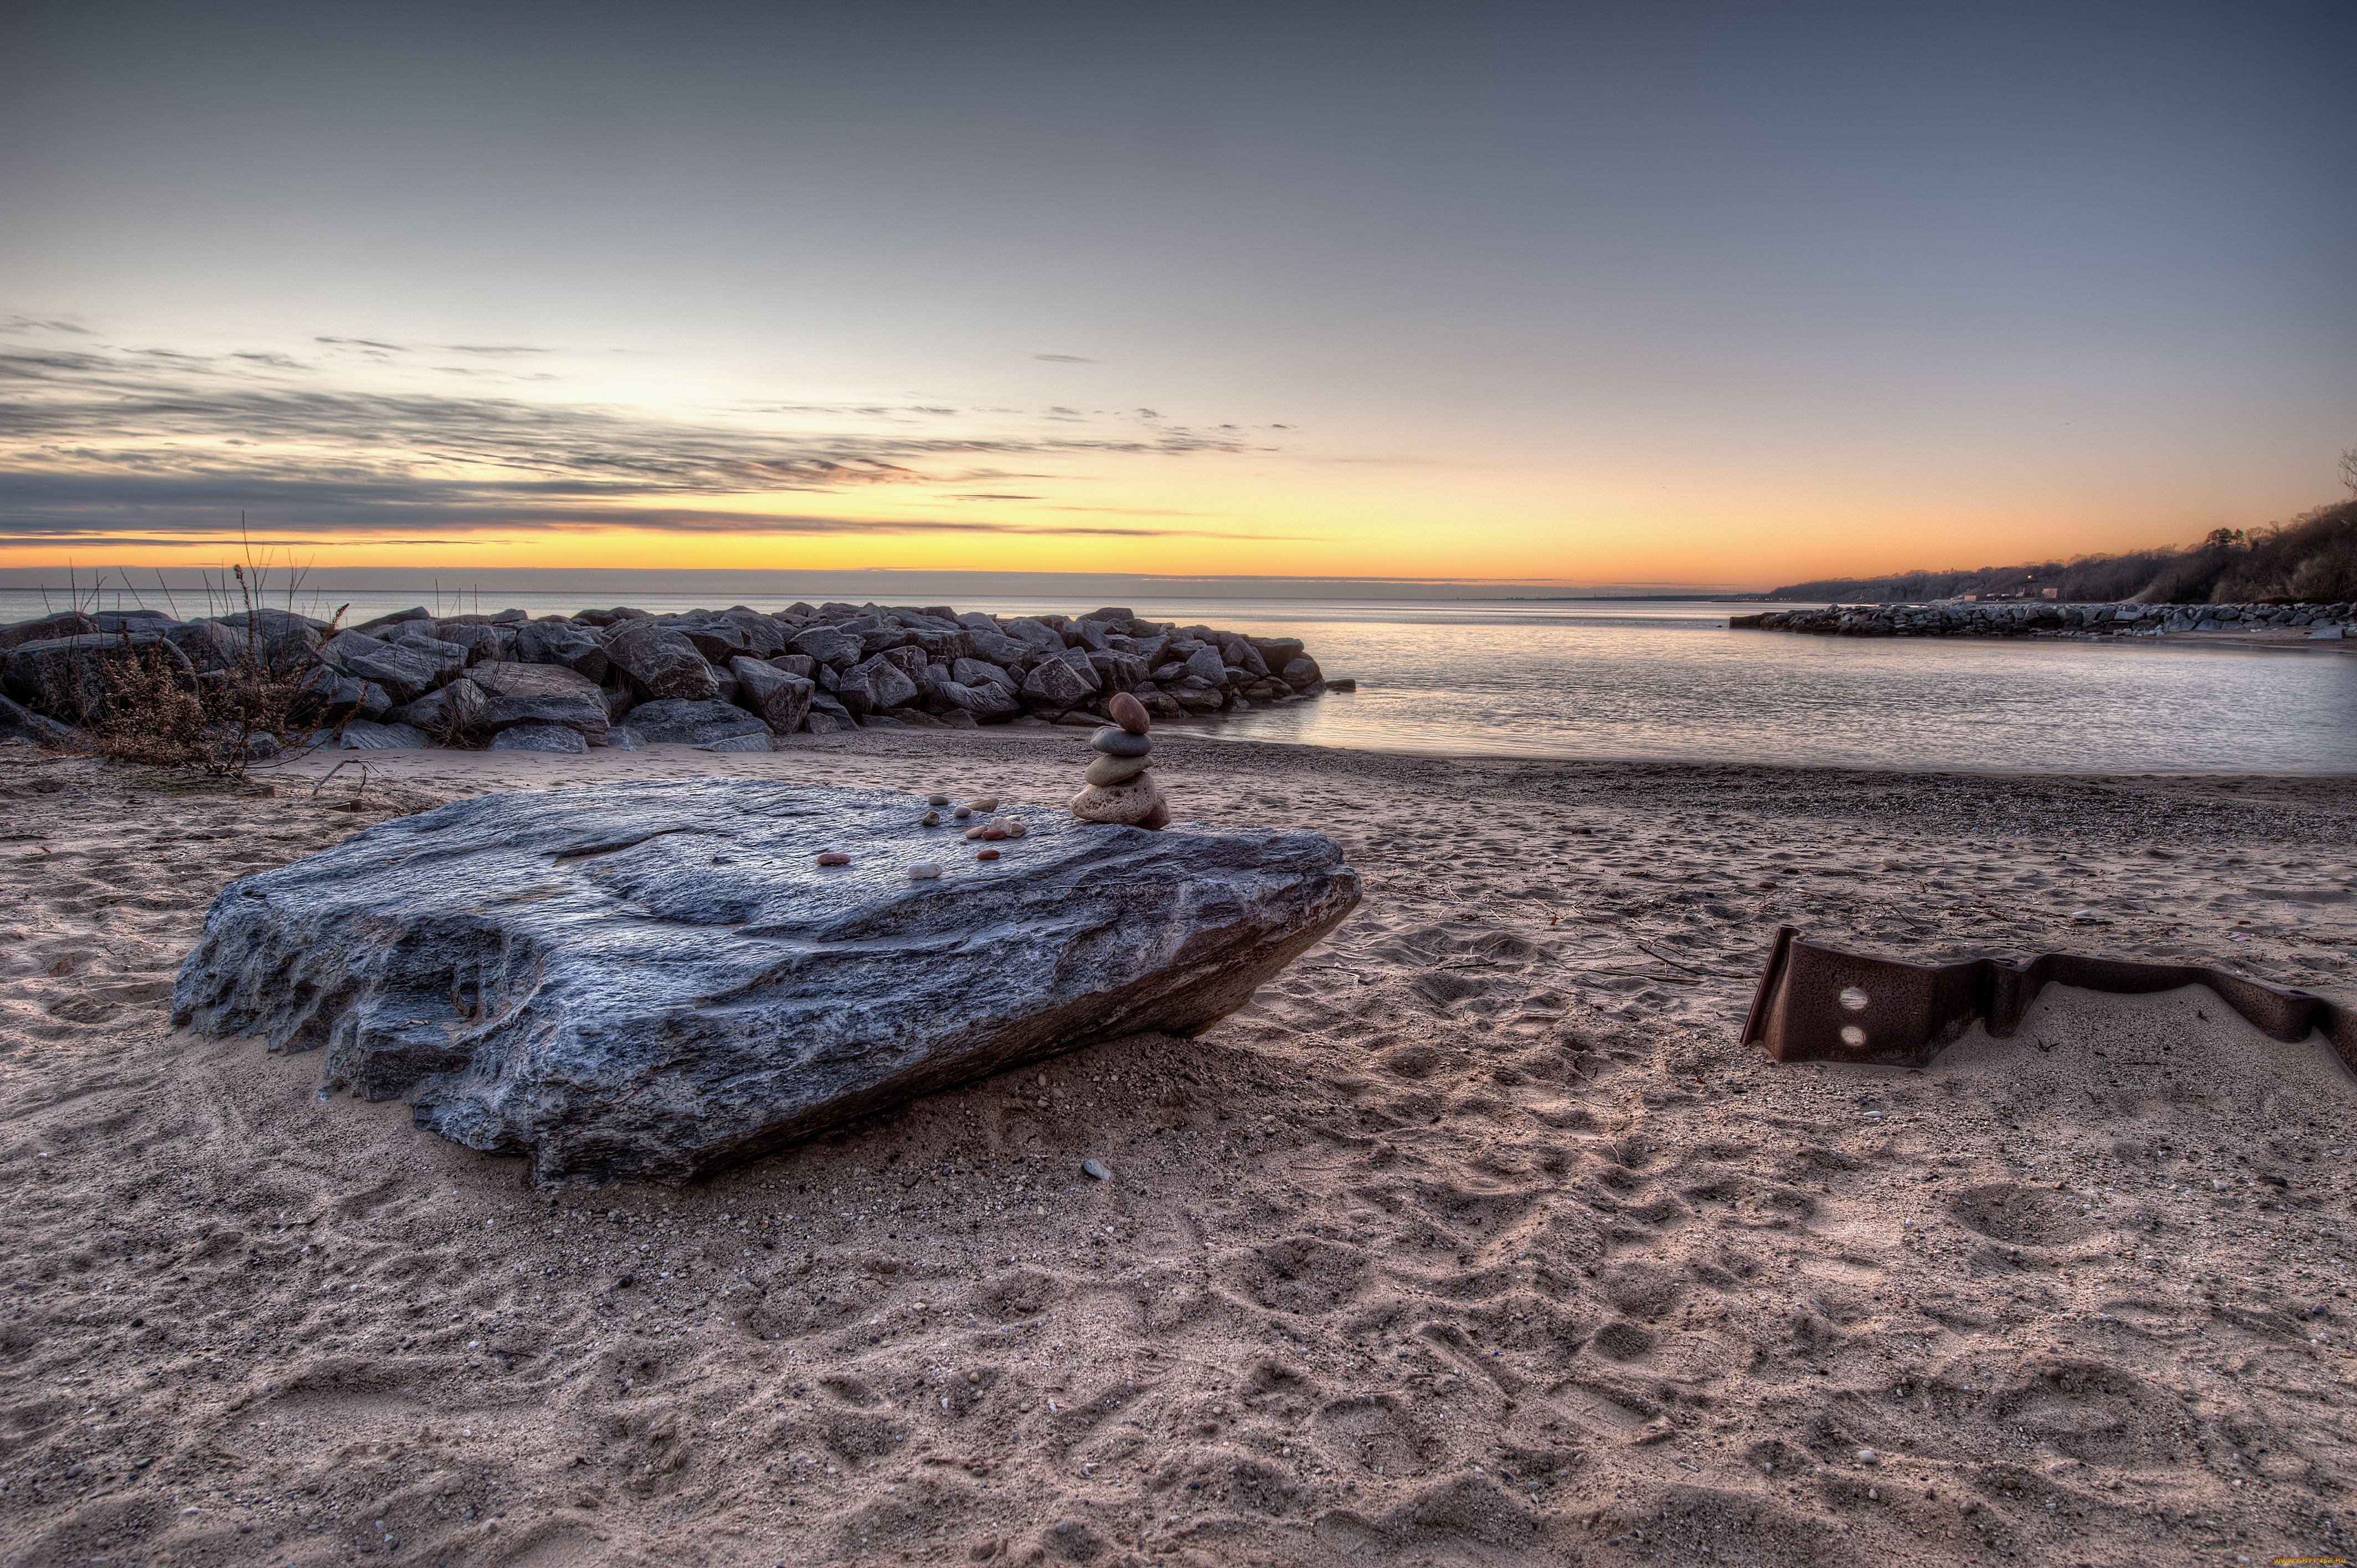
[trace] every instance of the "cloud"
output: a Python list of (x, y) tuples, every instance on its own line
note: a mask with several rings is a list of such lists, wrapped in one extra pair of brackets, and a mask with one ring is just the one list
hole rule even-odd
[[(566, 529), (623, 525), (679, 531), (817, 532), (838, 529), (1006, 532), (1002, 524), (899, 523), (848, 516), (780, 515), (745, 507), (744, 498), (907, 489), (953, 501), (1045, 499), (981, 487), (1054, 481), (1057, 459), (1268, 452), (1235, 426), (1206, 431), (1059, 408), (1018, 418), (965, 414), (931, 405), (774, 405), (679, 418), (628, 407), (456, 392), (361, 390), (289, 355), (248, 351), (219, 355), (0, 346), (0, 541), (220, 530), (246, 510), (259, 529), (339, 532), (416, 526)], [(373, 339), (320, 338), (388, 353), (406, 349)], [(479, 345), (490, 356), (530, 350)], [(1116, 537), (1151, 531), (1107, 528)]]
[(1033, 360), (1047, 362), (1071, 364), (1096, 364), (1102, 361), (1086, 357), (1066, 354), (1045, 353), (1032, 355)]
[(19, 315), (11, 317), (0, 323), (0, 332), (14, 334), (46, 332), (83, 336), (92, 336), (92, 329), (64, 319), (32, 317)]

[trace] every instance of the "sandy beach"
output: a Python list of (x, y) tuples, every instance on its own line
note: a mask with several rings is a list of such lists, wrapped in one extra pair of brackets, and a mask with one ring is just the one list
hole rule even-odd
[(0, 1559), (7, 1564), (1189, 1563), (2201, 1563), (2357, 1555), (2352, 1516), (2357, 1082), (2321, 1041), (2276, 1046), (2198, 991), (2131, 1000), (2050, 991), (2011, 1041), (1970, 1036), (1924, 1071), (1770, 1064), (1736, 1038), (1775, 928), (1914, 960), (2061, 950), (2212, 961), (2357, 1002), (2357, 781), (2336, 778), (2035, 778), (1399, 757), (1168, 736), (1156, 754), (1178, 825), (1310, 827), (1346, 847), (1367, 897), (1332, 938), (1200, 1039), (1130, 1038), (927, 1100), (694, 1187), (532, 1189), (522, 1168), (411, 1129), (403, 1105), (320, 1098), (318, 1060), (171, 1030), (170, 981), (220, 889), (395, 814), (486, 791), (710, 774), (996, 795), (1050, 810), (1072, 790), (1085, 731), (803, 735), (772, 754), (378, 752), (361, 800), (327, 754), (262, 775), (274, 794), (199, 792), (20, 746), (0, 750)]

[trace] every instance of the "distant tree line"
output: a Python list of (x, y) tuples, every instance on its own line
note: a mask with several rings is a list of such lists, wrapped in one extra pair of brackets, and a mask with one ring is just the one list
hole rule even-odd
[[(1964, 596), (2050, 598), (2061, 601), (2213, 604), (2357, 602), (2357, 498), (2306, 513), (2289, 523), (2250, 530), (2216, 530), (2197, 544), (2041, 564), (1953, 571), (1915, 571), (1874, 578), (1818, 580), (1775, 588), (1770, 598), (1857, 603), (1904, 603)], [(2357, 449), (2342, 457), (2342, 476), (2357, 492)]]

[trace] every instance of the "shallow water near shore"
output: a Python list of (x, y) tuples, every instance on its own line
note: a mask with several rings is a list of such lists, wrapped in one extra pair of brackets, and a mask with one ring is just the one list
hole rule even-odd
[[(1146, 617), (1304, 640), (1329, 676), (1355, 678), (1359, 691), (1223, 719), (1208, 727), (1223, 737), (1426, 755), (1695, 761), (1997, 772), (2324, 774), (2357, 771), (2357, 655), (2319, 648), (2239, 649), (2149, 642), (1827, 638), (1727, 628), (1727, 616), (1757, 607), (1704, 600), (1467, 600), (1434, 602), (1135, 597), (1125, 606)], [(516, 607), (536, 616), (588, 607), (580, 594), (490, 593), (442, 605), (450, 614)], [(356, 621), (419, 603), (416, 595), (328, 591), (299, 607), (325, 616), (348, 598)], [(963, 600), (954, 607), (999, 613), (1087, 613), (1097, 600)], [(712, 596), (648, 594), (629, 601), (657, 613), (718, 606)], [(0, 621), (44, 613), (38, 596), (0, 592)]]

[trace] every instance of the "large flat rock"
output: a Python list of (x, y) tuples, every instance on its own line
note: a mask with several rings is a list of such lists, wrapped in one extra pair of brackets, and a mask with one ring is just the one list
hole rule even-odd
[[(918, 796), (714, 779), (491, 795), (374, 826), (326, 853), (233, 884), (218, 897), (174, 990), (176, 1018), (209, 1034), (264, 1035), (274, 1050), (326, 1049), (325, 1083), (374, 1099), (404, 1097), (421, 1125), (482, 1151), (529, 1155), (536, 1180), (688, 1179), (939, 1088), (1124, 1034), (1201, 1032), (1335, 926), (1359, 900), (1359, 882), (1332, 842), (1312, 833), (1157, 832), (1078, 822), (1059, 807), (1012, 808), (1031, 829), (985, 865), (954, 827), (921, 828)], [(940, 880), (909, 882), (904, 869), (924, 860), (944, 868)], [(846, 868), (814, 864), (829, 849), (855, 857)]]

